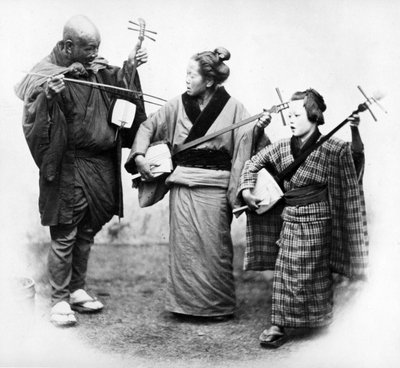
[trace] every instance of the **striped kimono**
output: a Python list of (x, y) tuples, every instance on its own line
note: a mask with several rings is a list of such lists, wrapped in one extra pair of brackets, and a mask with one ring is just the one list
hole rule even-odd
[[(274, 273), (272, 303), (272, 324), (287, 327), (317, 327), (329, 324), (332, 318), (333, 292), (331, 272), (335, 272), (351, 277), (362, 276), (366, 267), (368, 254), (363, 221), (363, 201), (358, 182), (349, 144), (332, 137), (310, 154), (290, 179), (284, 181), (284, 191), (315, 185), (327, 185), (328, 197), (324, 200), (304, 205), (282, 205), (273, 209), (265, 218), (267, 227), (271, 224), (266, 242), (262, 248), (256, 233), (253, 244), (250, 236), (246, 251), (245, 263), (249, 269), (255, 265), (260, 269), (274, 267)], [(291, 150), (290, 139), (284, 139), (266, 147), (245, 164), (239, 184), (239, 193), (244, 189), (254, 187), (258, 171), (265, 166), (271, 171), (280, 172), (294, 161)]]
[[(233, 250), (230, 232), (232, 202), (236, 199), (237, 183), (244, 163), (250, 156), (252, 133), (250, 125), (226, 133), (195, 147), (181, 160), (175, 161), (176, 167), (166, 181), (170, 189), (170, 231), (169, 244), (170, 248), (166, 308), (170, 312), (189, 315), (209, 317), (233, 314), (236, 306), (233, 272)], [(203, 131), (199, 135), (210, 134), (247, 118), (249, 114), (241, 103), (227, 94), (221, 86), (203, 111), (196, 111), (195, 103), (185, 94), (169, 101), (157, 112), (142, 124), (137, 134), (131, 153), (125, 166), (129, 172), (135, 171), (133, 158), (138, 153), (145, 153), (150, 143), (166, 140), (173, 148), (187, 141), (188, 136), (194, 132), (193, 127)], [(197, 160), (198, 150), (211, 153), (211, 157)], [(213, 156), (226, 158), (226, 167), (212, 167), (220, 164)], [(208, 116), (204, 123), (194, 124), (196, 117)], [(228, 99), (223, 108), (220, 102), (221, 96)], [(202, 161), (206, 167), (201, 167), (193, 161)]]

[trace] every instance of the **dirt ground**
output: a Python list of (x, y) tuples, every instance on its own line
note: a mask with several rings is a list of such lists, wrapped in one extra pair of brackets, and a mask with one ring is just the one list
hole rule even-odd
[[(106, 306), (102, 313), (92, 315), (78, 314), (79, 325), (73, 328), (74, 332), (84, 342), (100, 352), (108, 354), (116, 354), (127, 359), (142, 359), (152, 366), (169, 363), (173, 367), (175, 362), (211, 367), (216, 365), (233, 366), (254, 361), (274, 361), (297, 350), (300, 343), (318, 338), (319, 333), (312, 335), (298, 335), (278, 350), (269, 350), (259, 347), (258, 336), (263, 329), (269, 326), (269, 317), (271, 306), (271, 284), (261, 272), (242, 272), (243, 246), (235, 246), (234, 272), (237, 290), (237, 311), (233, 319), (225, 322), (208, 322), (193, 319), (179, 320), (164, 310), (164, 294), (168, 257), (168, 244), (146, 244), (138, 245), (118, 244), (114, 245), (96, 244), (92, 250), (87, 280), (89, 290), (99, 298)], [(44, 274), (36, 274), (37, 300), (48, 311), (49, 289)], [(42, 255), (36, 254), (36, 264), (41, 260), (44, 266), (46, 247), (42, 246)]]

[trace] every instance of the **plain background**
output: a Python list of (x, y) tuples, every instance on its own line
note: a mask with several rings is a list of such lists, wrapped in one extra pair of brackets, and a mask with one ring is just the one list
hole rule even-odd
[[(400, 322), (394, 306), (400, 301), (397, 265), (399, 258), (399, 183), (398, 145), (400, 131), (397, 110), (399, 98), (400, 52), (400, 38), (398, 20), (400, 16), (400, 3), (395, 0), (230, 0), (149, 0), (143, 1), (129, 0), (0, 0), (1, 87), (0, 91), (1, 125), (0, 141), (1, 259), (2, 274), (24, 269), (14, 245), (29, 241), (26, 234), (41, 231), (37, 207), (38, 185), (37, 171), (24, 140), (21, 127), (22, 102), (15, 96), (13, 88), (27, 70), (49, 53), (57, 41), (61, 39), (63, 25), (72, 15), (85, 14), (99, 27), (102, 38), (100, 52), (111, 64), (120, 65), (136, 42), (138, 34), (127, 30), (128, 20), (145, 19), (149, 29), (157, 31), (156, 42), (146, 40), (144, 45), (149, 52), (149, 63), (139, 68), (144, 92), (168, 99), (185, 91), (185, 72), (189, 57), (198, 51), (211, 50), (218, 46), (225, 46), (233, 54), (227, 63), (231, 69), (231, 75), (226, 84), (228, 92), (242, 102), (253, 115), (279, 102), (275, 90), (278, 86), (286, 100), (295, 91), (313, 87), (324, 96), (328, 107), (322, 132), (327, 132), (344, 119), (364, 99), (356, 87), (360, 84), (370, 96), (376, 89), (387, 93), (382, 102), (389, 113), (385, 114), (374, 106), (379, 122), (374, 122), (368, 113), (362, 114), (361, 132), (366, 148), (365, 192), (370, 220), (372, 277), (369, 307), (355, 312), (355, 323), (361, 323), (357, 318), (365, 318), (371, 322), (367, 330), (376, 332), (380, 343), (396, 344), (400, 343), (398, 331), (386, 328)], [(276, 116), (267, 132), (273, 140), (291, 134)], [(135, 191), (125, 193), (126, 203), (134, 203)], [(344, 139), (350, 140), (349, 130), (346, 126), (338, 135)], [(366, 362), (371, 351), (365, 345)], [(147, 105), (148, 112), (154, 111), (154, 106)], [(129, 183), (129, 176), (124, 173), (124, 181)]]

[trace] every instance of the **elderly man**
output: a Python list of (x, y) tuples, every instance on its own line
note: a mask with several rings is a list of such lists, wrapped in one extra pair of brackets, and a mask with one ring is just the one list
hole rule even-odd
[(57, 325), (74, 325), (76, 320), (73, 310), (87, 313), (101, 311), (103, 304), (85, 291), (85, 280), (90, 249), (95, 235), (114, 215), (122, 216), (122, 196), (120, 162), (122, 146), (130, 147), (139, 125), (146, 117), (142, 98), (131, 98), (138, 108), (131, 128), (118, 131), (117, 127), (108, 122), (112, 97), (109, 92), (83, 83), (74, 83), (64, 80), (64, 76), (68, 78), (126, 88), (133, 77), (136, 91), (140, 91), (140, 83), (137, 74), (133, 72), (137, 66), (147, 61), (147, 52), (137, 47), (130, 53), (122, 68), (110, 66), (106, 60), (98, 57), (98, 49), (101, 41), (99, 32), (95, 25), (85, 16), (75, 16), (65, 24), (62, 41), (58, 42), (50, 54), (35, 66), (16, 88), (16, 93), (24, 102), (23, 130), (33, 157), (40, 170), (40, 190), (39, 207), (42, 225), (50, 227), (51, 243), (48, 259), (49, 279), (52, 291), (52, 306), (50, 320)]

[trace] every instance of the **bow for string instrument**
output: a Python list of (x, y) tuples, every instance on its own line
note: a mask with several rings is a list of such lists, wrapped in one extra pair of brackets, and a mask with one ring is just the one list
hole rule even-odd
[[(177, 146), (171, 151), (168, 143), (162, 142), (157, 142), (150, 146), (148, 148), (145, 154), (145, 157), (149, 164), (152, 172), (155, 178), (164, 174), (172, 172), (173, 166), (172, 157), (193, 147), (197, 146), (218, 136), (239, 128), (256, 120), (263, 116), (265, 113), (276, 114), (289, 107), (288, 103), (285, 102), (278, 105), (274, 105), (268, 109), (264, 109), (263, 112), (259, 113), (248, 118), (212, 133)], [(139, 173), (132, 176), (132, 180), (139, 179), (140, 175)]]
[[(359, 105), (350, 115), (327, 134), (320, 139), (312, 146), (295, 159), (289, 166), (274, 176), (269, 173), (265, 168), (261, 169), (258, 173), (256, 184), (252, 191), (253, 194), (262, 199), (259, 204), (259, 208), (255, 211), (258, 215), (266, 212), (275, 206), (281, 199), (284, 195), (281, 189), (282, 184), (284, 180), (293, 175), (293, 174), (307, 158), (310, 154), (330, 138), (345, 125), (354, 118), (355, 115), (368, 110), (375, 122), (377, 119), (370, 107), (374, 103), (383, 110), (384, 113), (388, 113), (378, 101), (384, 96), (379, 93), (372, 97), (368, 97), (360, 86), (356, 86), (367, 100)], [(244, 211), (248, 210), (248, 206), (246, 205), (233, 210), (233, 214), (238, 218)]]
[[(117, 126), (116, 136), (120, 128), (130, 128), (134, 120), (136, 113), (136, 104), (132, 102), (122, 98), (117, 98), (113, 100), (110, 109), (110, 122)], [(150, 37), (145, 34), (146, 30), (146, 24), (143, 18), (138, 18), (138, 23), (129, 20), (129, 23), (137, 25), (140, 29), (134, 29), (128, 26), (128, 29), (138, 31), (139, 33), (137, 42), (135, 46), (136, 52), (141, 48), (143, 40), (146, 37), (154, 41), (156, 41)], [(129, 90), (133, 92), (133, 93), (138, 92), (134, 83), (135, 79), (138, 62), (136, 56), (132, 68), (131, 77), (129, 83)], [(150, 31), (149, 32), (156, 34), (156, 32)]]
[[(148, 97), (154, 99), (164, 102), (168, 100), (152, 95), (141, 92), (134, 91), (124, 88), (101, 83), (92, 82), (83, 80), (64, 77), (63, 80), (69, 83), (85, 85), (89, 87), (101, 90), (106, 92), (113, 96), (119, 96), (132, 99), (137, 99), (142, 96)], [(70, 70), (66, 70), (62, 73), (49, 75), (41, 73), (33, 72), (23, 72), (24, 74), (29, 75), (35, 76), (43, 78), (43, 82), (47, 79), (56, 77), (61, 74), (63, 75), (68, 73)], [(161, 104), (153, 101), (147, 100), (142, 100), (146, 103), (153, 104), (157, 106), (164, 106)]]
[[(153, 105), (162, 106), (162, 104), (143, 98), (143, 96), (165, 102), (167, 101), (159, 97), (141, 92), (136, 89), (134, 83), (138, 61), (136, 56), (132, 68), (131, 77), (129, 83), (129, 89), (121, 87), (100, 83), (65, 77), (62, 78), (66, 82), (84, 85), (91, 88), (95, 88), (106, 92), (113, 96), (108, 115), (108, 122), (117, 126), (115, 137), (116, 140), (119, 130), (122, 128), (130, 128), (134, 121), (136, 113), (136, 104), (130, 101), (134, 100), (141, 104), (146, 103), (155, 104)], [(154, 31), (146, 30), (146, 25), (144, 20), (140, 18), (138, 20), (139, 24), (129, 20), (129, 23), (139, 26), (139, 29), (128, 27), (129, 30), (139, 31), (138, 41), (135, 47), (136, 53), (140, 48), (145, 37), (155, 41), (155, 39), (145, 34), (146, 31), (154, 34), (158, 34)], [(69, 68), (65, 68), (64, 71), (49, 75), (32, 71), (23, 73), (42, 78), (44, 83), (46, 79), (56, 78), (59, 75), (64, 75), (70, 72)]]
[[(110, 111), (108, 121), (119, 126), (130, 127), (134, 119), (136, 110), (136, 105), (129, 101), (134, 100), (139, 101), (159, 106), (163, 106), (162, 104), (148, 99), (143, 99), (143, 97), (154, 99), (162, 102), (166, 102), (166, 100), (162, 98), (136, 90), (134, 86), (134, 79), (136, 72), (138, 61), (135, 59), (132, 72), (132, 76), (129, 82), (129, 89), (121, 87), (100, 83), (65, 77), (62, 79), (66, 82), (76, 84), (86, 85), (87, 87), (99, 89), (108, 93), (114, 97)], [(147, 35), (146, 32), (157, 34), (156, 32), (146, 29), (145, 21), (141, 18), (138, 20), (139, 24), (129, 20), (129, 23), (139, 26), (139, 29), (128, 27), (129, 30), (139, 31), (138, 41), (135, 47), (138, 51), (145, 37), (155, 42), (155, 39)], [(56, 77), (61, 74), (65, 75), (71, 71), (66, 67), (65, 70), (59, 73), (49, 74), (39, 73), (34, 71), (22, 73), (43, 78), (43, 83), (47, 79)]]

